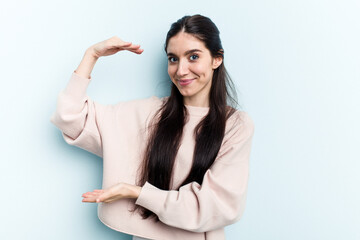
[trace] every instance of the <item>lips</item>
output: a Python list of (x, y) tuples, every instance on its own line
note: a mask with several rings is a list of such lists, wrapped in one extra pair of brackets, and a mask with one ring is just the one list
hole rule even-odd
[(189, 83), (193, 82), (194, 79), (182, 79), (177, 81), (179, 82), (181, 86), (185, 86), (191, 84)]

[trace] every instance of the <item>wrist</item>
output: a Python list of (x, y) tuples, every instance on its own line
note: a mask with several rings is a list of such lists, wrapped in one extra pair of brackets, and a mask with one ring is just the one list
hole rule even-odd
[(140, 194), (142, 188), (138, 186), (129, 184), (126, 184), (127, 194), (126, 194), (128, 198), (135, 199), (137, 199)]
[(96, 63), (98, 58), (95, 56), (94, 51), (90, 48), (86, 50), (84, 55), (78, 67), (75, 71), (77, 74), (85, 78), (91, 78), (91, 73)]
[(94, 60), (98, 60), (99, 56), (98, 57), (92, 47), (89, 47), (85, 52), (85, 56), (86, 56), (93, 59)]

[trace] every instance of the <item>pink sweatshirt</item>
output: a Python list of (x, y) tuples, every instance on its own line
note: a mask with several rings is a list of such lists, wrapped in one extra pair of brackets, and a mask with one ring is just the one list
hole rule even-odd
[[(218, 155), (210, 169), (205, 173), (202, 185), (193, 182), (183, 186), (177, 191), (178, 187), (190, 171), (195, 143), (193, 136), (193, 129), (207, 113), (209, 108), (186, 106), (189, 114), (189, 120), (184, 127), (183, 139), (175, 161), (172, 186), (170, 191), (161, 190), (149, 183), (145, 183), (137, 199), (123, 199), (108, 203), (98, 203), (98, 217), (107, 226), (117, 231), (146, 238), (160, 240), (220, 240), (225, 239), (224, 227), (238, 221), (243, 214), (245, 206), (249, 171), (249, 160), (254, 129), (253, 121), (246, 112), (238, 111), (227, 121), (225, 137)], [(165, 98), (153, 97), (146, 99), (123, 102), (113, 105), (103, 105), (93, 101), (87, 96), (86, 91), (91, 79), (84, 78), (73, 72), (65, 89), (59, 93), (56, 111), (51, 117), (51, 122), (57, 126), (62, 132), (64, 139), (68, 144), (77, 146), (103, 158), (103, 188), (108, 188), (120, 182), (135, 184), (136, 171), (140, 164), (148, 135), (147, 126), (157, 110), (161, 105)], [(133, 214), (128, 211), (135, 203), (155, 212), (161, 221), (157, 222), (151, 219), (143, 220), (137, 212)]]

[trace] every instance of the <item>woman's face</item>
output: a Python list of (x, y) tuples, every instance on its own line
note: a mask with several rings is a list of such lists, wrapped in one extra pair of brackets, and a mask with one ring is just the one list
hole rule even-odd
[(169, 40), (167, 48), (168, 62), (168, 73), (172, 81), (176, 86), (184, 98), (184, 104), (192, 106), (207, 107), (209, 106), (209, 94), (212, 82), (213, 72), (222, 62), (222, 58), (212, 58), (210, 52), (206, 47), (204, 43), (192, 35), (184, 32), (180, 32)]

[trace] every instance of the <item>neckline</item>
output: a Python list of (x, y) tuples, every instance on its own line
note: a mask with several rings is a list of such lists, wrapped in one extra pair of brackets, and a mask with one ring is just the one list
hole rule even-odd
[(194, 116), (198, 116), (202, 117), (206, 115), (208, 112), (210, 108), (208, 107), (199, 107), (187, 105), (185, 105), (185, 106), (187, 110), (189, 115)]

